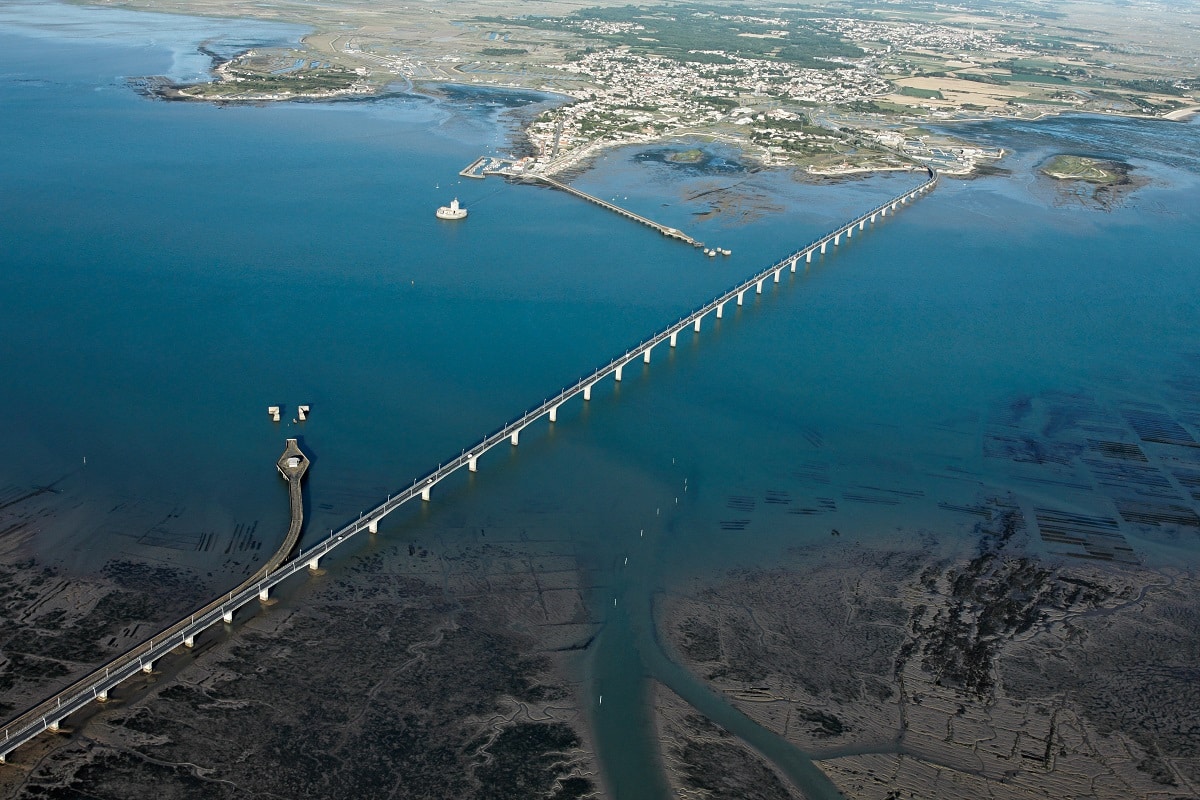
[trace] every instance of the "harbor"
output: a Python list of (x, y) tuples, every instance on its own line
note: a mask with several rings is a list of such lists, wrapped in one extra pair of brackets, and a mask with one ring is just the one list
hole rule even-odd
[(705, 248), (704, 244), (676, 228), (664, 225), (613, 203), (582, 191), (537, 170), (538, 163), (530, 157), (514, 160), (485, 155), (478, 158), (458, 173), (463, 177), (481, 179), (494, 175), (527, 182), (538, 182), (588, 201), (655, 230), (667, 237), (704, 250), (706, 256), (730, 255), (731, 251), (719, 248)]

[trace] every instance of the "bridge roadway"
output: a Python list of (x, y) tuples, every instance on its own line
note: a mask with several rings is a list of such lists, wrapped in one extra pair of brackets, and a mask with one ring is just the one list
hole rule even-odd
[(93, 700), (106, 701), (109, 689), (139, 672), (151, 673), (155, 660), (181, 644), (190, 649), (204, 621), (219, 618), (231, 623), (232, 615), (227, 612), (228, 599), (250, 591), (257, 591), (262, 578), (275, 572), (296, 547), (303, 525), (302, 480), (310, 463), (294, 438), (289, 438), (276, 466), (282, 477), (288, 482), (290, 519), (289, 529), (282, 543), (265, 563), (227, 595), (222, 596), (127, 652), (28, 711), (6, 725), (0, 749), (0, 764), (12, 749), (43, 730), (56, 731), (64, 718)]
[[(235, 612), (257, 598), (265, 603), (271, 588), (304, 569), (318, 570), (320, 559), (363, 530), (376, 534), (380, 519), (416, 497), (429, 502), (433, 486), (463, 467), (476, 472), (479, 457), (506, 440), (516, 447), (521, 430), (545, 416), (554, 423), (560, 406), (580, 394), (589, 401), (593, 386), (610, 375), (620, 382), (623, 368), (639, 357), (649, 364), (652, 349), (665, 342), (675, 347), (678, 334), (691, 326), (698, 332), (703, 318), (712, 313), (721, 319), (725, 305), (734, 301), (740, 306), (747, 291), (761, 294), (765, 281), (779, 282), (783, 270), (795, 271), (800, 260), (811, 262), (814, 253), (823, 253), (872, 223), (892, 213), (934, 188), (939, 178), (935, 170), (929, 168), (926, 182), (880, 205), (768, 267), (684, 317), (502, 427), (398, 493), (308, 550), (265, 574), (261, 571), (236, 589), (219, 598), (65, 690), (21, 715), (5, 726), (0, 747), (0, 764), (10, 752), (44, 731), (57, 731), (65, 718), (94, 700), (106, 700), (110, 689), (140, 671), (150, 672), (154, 662), (179, 646), (192, 647), (195, 636), (220, 621), (231, 624)], [(298, 487), (299, 477), (288, 480)], [(282, 474), (285, 458), (280, 458)], [(297, 514), (293, 503), (293, 522)]]

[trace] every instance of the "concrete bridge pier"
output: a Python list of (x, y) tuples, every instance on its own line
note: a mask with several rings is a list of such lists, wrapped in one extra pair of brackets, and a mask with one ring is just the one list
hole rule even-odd
[(377, 534), (378, 532), (379, 518), (374, 518), (369, 520), (367, 529), (370, 534)]
[(223, 614), (223, 622), (226, 624), (230, 624), (233, 622), (234, 612), (233, 610), (226, 610)]
[(756, 284), (756, 294), (762, 294), (763, 279), (759, 279)]
[(103, 703), (108, 701), (108, 697), (109, 689), (104, 689), (97, 692), (96, 697), (96, 701)]
[(549, 412), (549, 420), (552, 424), (557, 422), (557, 411), (560, 406), (556, 405), (552, 406)]
[(591, 395), (592, 384), (589, 384), (584, 387), (583, 393), (583, 397), (584, 401), (590, 401)]
[(189, 649), (194, 647), (195, 643), (194, 639), (194, 635), (186, 635), (183, 641), (184, 646)]
[(670, 335), (670, 339), (669, 346), (674, 349), (677, 345), (677, 339), (678, 331), (673, 331)]
[[(774, 272), (774, 283), (778, 284), (780, 281), (780, 276), (782, 271), (782, 267)], [(794, 270), (794, 261), (793, 263), (793, 272)]]
[(510, 437), (510, 441), (512, 446), (519, 446), (519, 436), (520, 430), (518, 429), (512, 433)]
[(651, 348), (647, 348), (643, 354), (643, 361), (645, 364), (649, 364), (651, 360)]
[(859, 230), (862, 231), (866, 228), (865, 227), (866, 220), (860, 220), (859, 225)]
[(893, 202), (890, 207), (893, 212), (895, 211), (898, 205), (898, 202)]
[(701, 329), (701, 323), (702, 317), (695, 320), (693, 325), (693, 329), (695, 333), (699, 333)]
[(315, 572), (319, 570), (319, 557), (313, 557), (307, 564), (309, 570)]
[(622, 376), (623, 368), (624, 364), (623, 364), (616, 367), (615, 374), (615, 379), (618, 383), (622, 380)]
[(56, 720), (49, 723), (48, 730), (53, 733), (56, 733), (60, 732), (60, 720)]
[(146, 674), (151, 674), (153, 671), (154, 661), (147, 661), (141, 666), (141, 671)]
[(820, 246), (820, 251), (821, 255), (826, 253), (827, 243), (826, 241), (823, 241)]
[(874, 224), (876, 220), (877, 214), (872, 214), (870, 217), (870, 221), (873, 225)]
[(806, 254), (806, 263), (811, 263), (812, 259), (812, 250), (810, 249)]
[(840, 245), (841, 231), (835, 234), (833, 241), (834, 246)]
[(717, 305), (716, 312), (716, 318), (719, 319), (723, 318), (723, 309), (724, 303), (722, 303)]
[(739, 307), (743, 305), (743, 300), (744, 290), (737, 293), (736, 303)]
[(790, 272), (795, 273), (796, 271), (798, 261), (798, 257), (793, 259), (792, 260), (790, 266)]
[(265, 587), (261, 587), (259, 591), (258, 595), (260, 602), (268, 602), (269, 598), (269, 589)]
[(431, 481), (422, 488), (421, 493), (421, 499), (425, 502), (429, 502), (431, 498), (431, 494), (430, 493), (433, 482)]
[[(470, 472), (477, 472), (477, 456), (473, 455), (468, 458), (468, 468)], [(553, 415), (551, 419), (553, 422)]]

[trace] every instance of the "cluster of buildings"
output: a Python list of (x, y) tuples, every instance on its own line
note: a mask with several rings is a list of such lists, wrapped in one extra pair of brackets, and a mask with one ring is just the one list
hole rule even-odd
[(888, 93), (891, 85), (874, 73), (851, 64), (836, 64), (830, 69), (810, 69), (784, 62), (744, 57), (720, 51), (695, 51), (698, 61), (682, 61), (616, 49), (584, 54), (579, 60), (557, 66), (595, 88), (573, 104), (548, 112), (529, 127), (528, 135), (540, 157), (549, 158), (590, 141), (637, 141), (706, 128), (722, 123), (774, 128), (780, 134), (795, 140), (813, 136), (786, 122), (800, 119), (800, 114), (777, 110), (778, 103), (837, 105)]
[(861, 47), (869, 48), (873, 45), (880, 45), (886, 48), (885, 52), (895, 48), (902, 50), (918, 49), (940, 53), (985, 52), (1021, 56), (1032, 55), (1031, 51), (1007, 40), (1002, 34), (984, 29), (924, 23), (882, 22), (843, 18), (828, 18), (813, 21), (823, 31), (843, 37)]

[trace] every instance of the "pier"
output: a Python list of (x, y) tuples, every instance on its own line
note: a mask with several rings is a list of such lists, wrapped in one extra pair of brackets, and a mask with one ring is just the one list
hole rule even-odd
[(612, 211), (622, 216), (647, 226), (670, 238), (678, 240), (696, 247), (702, 247), (703, 243), (696, 240), (677, 229), (663, 225), (612, 203), (591, 195), (545, 175), (531, 173), (524, 177), (530, 180), (536, 180), (576, 196)]
[(431, 502), (434, 488), (442, 481), (465, 466), (469, 472), (477, 472), (481, 458), (495, 447), (519, 447), (520, 433), (541, 419), (556, 425), (561, 406), (577, 397), (590, 402), (594, 386), (609, 377), (621, 382), (624, 367), (639, 360), (649, 365), (655, 347), (676, 347), (679, 334), (690, 328), (698, 334), (706, 317), (722, 318), (726, 304), (741, 306), (747, 293), (762, 294), (766, 283), (778, 284), (784, 270), (794, 274), (802, 261), (807, 264), (830, 249), (850, 243), (854, 233), (887, 218), (936, 187), (939, 175), (930, 167), (927, 181), (860, 215), (755, 274), (652, 335), (546, 400), (532, 407), (418, 479), (307, 551), (287, 559), (298, 538), (303, 517), (300, 484), (309, 464), (293, 438), (276, 466), (289, 484), (292, 519), (287, 536), (274, 557), (250, 578), (174, 625), (7, 723), (0, 738), (0, 764), (15, 749), (45, 731), (59, 732), (61, 723), (70, 715), (94, 701), (106, 701), (111, 688), (141, 671), (151, 672), (155, 661), (177, 647), (193, 647), (195, 637), (214, 624), (232, 622), (237, 611), (257, 599), (266, 602), (272, 588), (299, 572), (318, 569), (319, 561), (360, 532), (378, 533), (380, 522), (390, 513), (412, 501)]

